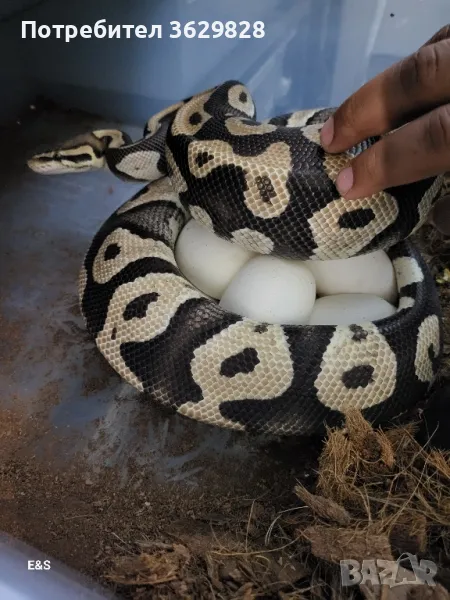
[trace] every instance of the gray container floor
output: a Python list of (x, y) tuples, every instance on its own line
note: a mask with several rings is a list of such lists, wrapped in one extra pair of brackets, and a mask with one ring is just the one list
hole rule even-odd
[[(118, 542), (152, 536), (168, 528), (180, 535), (210, 529), (211, 520), (227, 521), (237, 505), (246, 507), (257, 497), (270, 497), (272, 504), (291, 490), (295, 482), (308, 468), (310, 449), (300, 452), (199, 424), (147, 403), (109, 367), (87, 334), (78, 308), (77, 279), (83, 256), (95, 232), (110, 213), (141, 187), (122, 182), (106, 171), (44, 178), (28, 170), (26, 160), (32, 153), (86, 131), (118, 125), (74, 112), (50, 109), (30, 111), (18, 124), (3, 130), (0, 159), (0, 383), (0, 500), (0, 530), (10, 533), (74, 567), (93, 574), (101, 571), (101, 563)], [(141, 128), (125, 127), (136, 140), (141, 134)]]

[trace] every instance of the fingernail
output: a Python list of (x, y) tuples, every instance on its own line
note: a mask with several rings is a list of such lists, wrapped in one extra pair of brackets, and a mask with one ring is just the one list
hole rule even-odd
[(320, 136), (322, 145), (326, 147), (330, 146), (333, 140), (334, 136), (334, 121), (333, 117), (329, 117), (329, 118), (322, 127)]
[(354, 181), (353, 170), (351, 167), (347, 167), (339, 173), (335, 184), (337, 189), (339, 193), (343, 196), (350, 191), (353, 186)]

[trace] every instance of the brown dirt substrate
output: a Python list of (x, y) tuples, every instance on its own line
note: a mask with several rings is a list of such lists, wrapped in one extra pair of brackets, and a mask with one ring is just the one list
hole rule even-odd
[[(343, 598), (417, 599), (450, 600), (446, 587), (450, 585), (450, 453), (424, 449), (414, 438), (413, 426), (374, 431), (358, 412), (349, 412), (344, 429), (330, 431), (318, 464), (318, 474), (309, 490), (300, 482), (295, 487), (297, 501), (276, 514), (271, 514), (263, 503), (254, 502), (248, 511), (247, 522), (225, 533), (218, 527), (204, 538), (195, 528), (190, 536), (164, 535), (127, 545), (120, 555), (113, 557), (105, 571), (106, 580), (115, 583), (119, 592), (131, 600), (146, 600), (152, 598), (258, 599)], [(435, 578), (436, 586), (418, 585), (410, 564), (399, 564), (399, 575), (411, 584), (394, 587), (369, 585), (340, 588), (339, 561), (347, 559), (396, 561), (406, 553), (435, 562), (439, 569)]]

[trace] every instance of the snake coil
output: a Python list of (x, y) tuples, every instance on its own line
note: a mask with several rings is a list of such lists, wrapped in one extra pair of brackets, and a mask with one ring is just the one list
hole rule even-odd
[[(372, 422), (383, 422), (409, 409), (421, 400), (434, 378), (442, 348), (440, 307), (433, 279), (419, 251), (407, 238), (421, 226), (435, 200), (443, 193), (444, 175), (349, 202), (341, 198), (334, 184), (338, 173), (355, 156), (377, 140), (372, 138), (340, 155), (328, 155), (319, 144), (320, 128), (334, 109), (315, 109), (278, 116), (262, 122), (257, 121), (254, 102), (247, 88), (237, 81), (229, 81), (160, 111), (147, 122), (142, 139), (133, 143), (124, 132), (105, 130), (83, 135), (53, 150), (34, 156), (27, 164), (39, 173), (75, 172), (104, 167), (125, 180), (151, 182), (113, 213), (96, 233), (84, 260), (79, 281), (80, 306), (88, 329), (106, 360), (129, 383), (155, 400), (186, 416), (218, 426), (257, 433), (309, 434), (341, 422), (344, 411), (357, 407)], [(180, 231), (189, 218), (194, 218), (217, 235), (256, 252), (291, 258), (321, 260), (351, 257), (381, 249), (387, 250), (396, 274), (399, 300), (396, 314), (385, 319), (346, 326), (288, 326), (260, 323), (225, 311), (186, 280), (177, 267), (173, 249)]]

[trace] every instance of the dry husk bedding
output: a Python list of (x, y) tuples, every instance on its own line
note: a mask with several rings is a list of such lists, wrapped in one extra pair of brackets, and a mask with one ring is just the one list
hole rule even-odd
[[(129, 549), (129, 554), (118, 557), (112, 563), (106, 577), (124, 597), (142, 600), (149, 598), (262, 599), (339, 598), (450, 598), (444, 587), (450, 583), (450, 453), (424, 448), (414, 438), (414, 429), (411, 425), (384, 430), (374, 430), (358, 411), (348, 413), (344, 429), (330, 430), (320, 458), (316, 479), (310, 491), (300, 483), (294, 487), (298, 502), (270, 521), (262, 506), (253, 503), (245, 528), (231, 537), (212, 533), (209, 540), (199, 540), (195, 535), (183, 540), (144, 541)], [(405, 551), (435, 562), (440, 566), (436, 580), (443, 583), (437, 587), (410, 585), (379, 589), (340, 588), (339, 560), (347, 558), (396, 560)]]
[[(121, 596), (134, 600), (189, 598), (225, 600), (288, 600), (308, 598), (427, 599), (439, 600), (450, 599), (450, 497), (450, 453), (416, 441), (414, 423), (376, 430), (356, 410), (347, 414), (344, 428), (329, 430), (315, 471), (307, 490), (304, 484), (292, 482), (296, 500), (277, 515), (267, 511), (263, 503), (255, 501), (251, 506), (245, 526), (224, 532), (211, 527), (210, 536), (194, 535), (180, 539), (145, 540), (129, 546), (109, 564), (105, 578)], [(340, 587), (339, 560), (348, 558), (397, 560), (405, 552), (438, 564), (437, 586), (406, 584), (395, 587)], [(445, 269), (450, 253), (449, 242), (429, 227), (422, 230), (419, 241), (439, 286), (446, 330), (442, 377), (450, 375), (450, 355), (447, 332), (450, 316), (450, 272)]]

